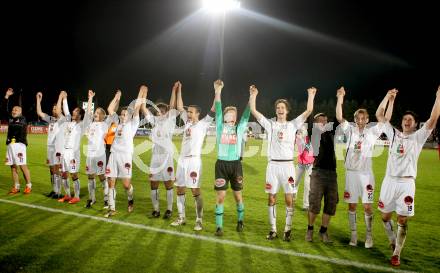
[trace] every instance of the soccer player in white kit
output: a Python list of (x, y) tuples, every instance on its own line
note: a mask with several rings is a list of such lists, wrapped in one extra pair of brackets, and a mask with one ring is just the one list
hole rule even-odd
[(141, 109), (145, 117), (141, 122), (141, 126), (146, 123), (150, 123), (152, 127), (151, 135), (150, 136), (153, 142), (151, 162), (150, 163), (150, 179), (151, 191), (150, 195), (153, 207), (152, 217), (156, 218), (160, 217), (159, 200), (159, 184), (162, 180), (166, 189), (167, 209), (163, 217), (165, 219), (169, 219), (172, 213), (173, 199), (174, 196), (173, 185), (175, 178), (175, 173), (173, 157), (174, 153), (174, 146), (172, 140), (173, 135), (176, 124), (176, 119), (178, 112), (176, 109), (176, 93), (178, 89), (181, 89), (181, 82), (176, 82), (173, 87), (169, 106), (163, 103), (158, 103), (156, 106), (158, 110), (155, 116), (143, 104)]
[(58, 116), (57, 105), (55, 104), (52, 109), (52, 114), (51, 116), (43, 112), (41, 107), (41, 103), (43, 95), (40, 91), (36, 95), (36, 105), (37, 115), (44, 121), (48, 123), (47, 142), (47, 163), (49, 167), (52, 190), (47, 196), (57, 199), (62, 198), (59, 195), (61, 188), (60, 166), (61, 162), (61, 155), (57, 156), (56, 149), (56, 139), (59, 134), (60, 136), (60, 128), (59, 124), (60, 116)]
[[(95, 176), (98, 176), (103, 189), (104, 201), (104, 207), (108, 206), (108, 184), (105, 177), (106, 158), (104, 138), (107, 133), (110, 124), (112, 120), (110, 116), (106, 117), (106, 111), (102, 108), (98, 107), (93, 114), (90, 108), (86, 114), (90, 120), (93, 118), (93, 122), (86, 128), (85, 134), (88, 139), (86, 167), (86, 173), (88, 176), (88, 182), (89, 200), (88, 198), (85, 208), (91, 208), (96, 202), (96, 194), (95, 196), (96, 185)], [(90, 100), (95, 96), (94, 92), (90, 90), (88, 95)]]
[[(373, 216), (372, 205), (374, 198), (375, 181), (372, 169), (372, 158), (376, 141), (382, 133), (380, 123), (368, 127), (369, 117), (367, 110), (361, 108), (355, 111), (354, 116), (354, 124), (351, 124), (343, 118), (343, 104), (345, 93), (344, 87), (340, 87), (337, 91), (336, 118), (340, 124), (341, 132), (347, 139), (345, 163), (345, 184), (344, 199), (348, 204), (348, 211), (349, 225), (351, 232), (351, 239), (348, 245), (357, 246), (357, 216), (356, 211), (358, 200), (361, 199), (364, 209), (364, 217), (366, 225), (366, 231), (365, 248), (373, 248), (372, 227)], [(386, 119), (390, 121), (393, 106), (391, 102), (387, 109)], [(395, 96), (395, 92), (391, 91), (387, 95), (388, 99)]]
[[(128, 200), (128, 212), (130, 213), (134, 210), (133, 191), (133, 187), (131, 183), (132, 171), (132, 163), (134, 146), (133, 141), (139, 126), (139, 112), (143, 99), (144, 101), (148, 91), (147, 86), (141, 85), (139, 93), (133, 108), (122, 108), (118, 121), (114, 111), (116, 104), (111, 103), (108, 109), (109, 115), (114, 117), (113, 122), (118, 123), (116, 130), (115, 137), (111, 147), (111, 152), (106, 169), (106, 176), (108, 180), (109, 188), (109, 210), (104, 216), (108, 218), (116, 214), (116, 207), (115, 203), (116, 197), (116, 192), (115, 185), (118, 178), (122, 180), (123, 186), (126, 191)], [(115, 101), (119, 101), (122, 92), (118, 91), (115, 96)]]
[(213, 105), (210, 113), (199, 121), (199, 116), (201, 111), (200, 107), (195, 105), (189, 105), (187, 111), (184, 110), (180, 87), (177, 92), (177, 109), (181, 114), (181, 119), (185, 122), (180, 156), (178, 162), (176, 174), (177, 198), (178, 218), (170, 225), (177, 226), (186, 224), (185, 205), (185, 194), (186, 188), (190, 188), (195, 199), (196, 213), (196, 222), (194, 230), (198, 231), (202, 230), (203, 204), (201, 193), (201, 174), (202, 168), (201, 153), (202, 147), (206, 134), (215, 114)]
[[(418, 121), (417, 116), (412, 112), (408, 111), (404, 113), (401, 123), (402, 132), (395, 128), (388, 122), (384, 116), (384, 111), (386, 103), (386, 99), (381, 103), (380, 108), (376, 114), (378, 121), (384, 122), (384, 132), (387, 136), (390, 143), (386, 173), (382, 184), (378, 206), (382, 214), (382, 218), (385, 229), (391, 245), (395, 249), (390, 261), (392, 265), (396, 266), (400, 265), (400, 254), (405, 242), (408, 226), (407, 222), (409, 217), (414, 216), (415, 205), (414, 201), (415, 195), (415, 181), (417, 174), (417, 161), (425, 143), (435, 127), (440, 114), (440, 86), (436, 93), (436, 99), (429, 119), (420, 129), (416, 130)], [(393, 230), (393, 223), (391, 219), (393, 212), (396, 212), (398, 224), (396, 236)]]
[[(63, 184), (66, 194), (66, 195), (58, 200), (58, 202), (67, 202), (70, 204), (75, 204), (80, 202), (80, 182), (78, 174), (80, 165), (80, 146), (81, 138), (91, 121), (90, 117), (85, 116), (85, 112), (82, 108), (78, 107), (73, 110), (72, 115), (70, 115), (67, 105), (67, 92), (62, 91), (63, 102), (66, 116), (59, 119), (63, 122), (62, 127), (64, 134), (64, 145), (62, 155), (62, 174)], [(69, 173), (74, 185), (74, 198), (71, 197), (70, 186), (68, 180), (68, 175)], [(61, 115), (61, 108), (59, 104), (57, 107), (58, 115)], [(88, 110), (91, 106), (91, 97), (89, 97), (88, 104)]]
[(299, 130), (313, 110), (314, 99), (317, 89), (312, 87), (307, 90), (308, 94), (307, 109), (302, 114), (292, 121), (287, 121), (287, 116), (290, 110), (290, 105), (286, 100), (280, 99), (275, 102), (276, 120), (269, 120), (256, 110), (256, 99), (258, 92), (256, 86), (251, 86), (250, 93), (250, 104), (251, 112), (267, 133), (268, 145), (267, 151), (269, 160), (266, 171), (266, 181), (265, 190), (268, 195), (268, 205), (269, 221), (271, 228), (269, 233), (266, 238), (270, 240), (277, 238), (276, 217), (276, 195), (281, 187), (285, 192), (286, 214), (286, 219), (283, 240), (287, 241), (291, 241), (291, 228), (294, 209), (294, 202), (297, 190), (295, 186), (294, 148), (297, 129)]

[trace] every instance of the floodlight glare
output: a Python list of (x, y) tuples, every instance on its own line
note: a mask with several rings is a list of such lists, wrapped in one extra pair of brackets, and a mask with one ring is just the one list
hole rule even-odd
[(217, 13), (223, 13), (227, 11), (239, 9), (241, 4), (239, 1), (233, 0), (203, 0), (203, 8), (206, 10), (210, 12)]

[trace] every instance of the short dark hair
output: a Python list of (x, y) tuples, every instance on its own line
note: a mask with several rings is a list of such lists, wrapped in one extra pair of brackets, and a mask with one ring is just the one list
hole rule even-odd
[(128, 107), (126, 106), (122, 107), (121, 107), (118, 112), (118, 114), (119, 114), (123, 113), (121, 112), (125, 110), (128, 111)]
[(79, 107), (76, 108), (79, 109), (79, 113), (81, 117), (81, 120), (84, 119), (85, 114), (85, 110), (83, 108)]
[(169, 105), (168, 105), (164, 103), (160, 102), (161, 103), (157, 103), (156, 106), (158, 109), (165, 109), (168, 113), (169, 109)]
[(408, 110), (407, 110), (403, 113), (402, 118), (407, 115), (411, 115), (414, 119), (417, 125), (419, 122), (419, 118), (418, 113), (417, 115), (414, 111)]
[(189, 105), (188, 108), (190, 107), (195, 108), (198, 113), (201, 113), (201, 107), (197, 105)]

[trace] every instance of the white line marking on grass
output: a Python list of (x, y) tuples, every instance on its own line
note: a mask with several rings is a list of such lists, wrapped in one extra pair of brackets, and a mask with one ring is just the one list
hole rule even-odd
[(199, 240), (215, 243), (256, 250), (265, 252), (305, 258), (345, 266), (350, 266), (368, 270), (374, 270), (388, 272), (411, 273), (415, 271), (409, 271), (403, 270), (371, 264), (364, 263), (353, 261), (310, 254), (281, 249), (262, 246), (223, 239), (219, 239), (207, 236), (186, 233), (137, 224), (111, 219), (83, 214), (57, 209), (36, 205), (25, 203), (2, 199), (0, 197), (0, 202), (10, 204), (37, 209), (49, 212), (57, 213), (82, 218), (86, 218), (109, 223), (150, 231)]

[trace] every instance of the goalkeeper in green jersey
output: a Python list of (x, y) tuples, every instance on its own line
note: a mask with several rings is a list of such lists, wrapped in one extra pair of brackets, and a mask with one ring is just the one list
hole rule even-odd
[(217, 159), (215, 167), (215, 188), (217, 195), (215, 212), (216, 216), (216, 231), (215, 235), (219, 236), (223, 236), (223, 226), (224, 200), (226, 195), (226, 191), (230, 183), (237, 206), (238, 221), (236, 230), (240, 233), (243, 229), (244, 208), (242, 195), (243, 183), (243, 174), (241, 160), (240, 161), (242, 147), (243, 135), (245, 133), (250, 115), (250, 109), (248, 104), (238, 124), (237, 124), (237, 108), (232, 106), (227, 106), (223, 112), (221, 101), (221, 94), (224, 84), (221, 80), (214, 81), (215, 97), (216, 133), (217, 154)]

